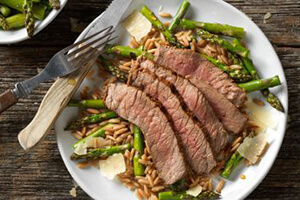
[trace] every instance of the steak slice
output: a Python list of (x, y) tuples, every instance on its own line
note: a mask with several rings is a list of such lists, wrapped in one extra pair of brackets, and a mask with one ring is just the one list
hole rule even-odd
[(233, 81), (233, 80), (229, 78), (227, 74), (217, 67), (211, 63), (199, 54), (192, 51), (161, 46), (157, 50), (155, 55), (155, 59), (157, 63), (173, 70), (177, 73), (183, 76), (191, 75), (209, 83), (212, 87), (216, 89), (232, 102), (235, 106), (240, 107), (244, 104), (247, 98), (245, 91), (237, 86)]
[(116, 112), (118, 115), (139, 126), (143, 133), (150, 149), (153, 160), (158, 172), (159, 176), (164, 180), (166, 184), (171, 184), (183, 178), (187, 174), (187, 170), (183, 155), (180, 150), (177, 139), (173, 130), (165, 115), (156, 104), (143, 92), (134, 87), (128, 86), (122, 83), (110, 83), (106, 88), (106, 92), (105, 103), (108, 108)]
[(194, 77), (190, 77), (190, 82), (194, 84), (204, 95), (212, 107), (215, 113), (221, 121), (226, 129), (227, 130), (232, 132), (236, 134), (240, 133), (244, 128), (247, 121), (247, 117), (238, 110), (230, 101), (204, 81), (203, 81), (198, 78)]
[(216, 162), (213, 155), (210, 145), (206, 139), (204, 134), (198, 124), (194, 121), (192, 117), (187, 114), (183, 109), (180, 101), (176, 95), (172, 91), (169, 85), (166, 81), (160, 80), (157, 76), (150, 72), (146, 70), (136, 70), (131, 73), (131, 85), (137, 87), (141, 89), (149, 96), (162, 104), (168, 115), (172, 121), (175, 130), (178, 135), (180, 140), (188, 163), (197, 174), (207, 174), (216, 166)]
[(194, 114), (202, 124), (208, 134), (210, 143), (216, 157), (220, 151), (227, 145), (228, 141), (228, 135), (222, 124), (219, 120), (208, 102), (205, 98), (203, 94), (192, 84), (187, 79), (183, 78), (170, 70), (163, 67), (155, 65), (152, 61), (148, 60), (141, 63), (141, 67), (146, 69), (156, 74), (157, 76), (166, 80), (174, 86), (180, 95), (187, 106)]

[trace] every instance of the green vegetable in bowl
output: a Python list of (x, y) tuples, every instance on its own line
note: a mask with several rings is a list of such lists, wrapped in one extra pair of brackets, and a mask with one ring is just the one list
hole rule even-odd
[(56, 9), (60, 9), (60, 0), (0, 0), (0, 29), (7, 30), (17, 29), (25, 27), (28, 33), (28, 36), (31, 37), (34, 35), (35, 21), (38, 20), (44, 20), (47, 15), (52, 8)]
[(10, 15), (11, 11), (12, 10), (8, 7), (4, 5), (0, 5), (0, 14), (4, 17), (6, 17)]

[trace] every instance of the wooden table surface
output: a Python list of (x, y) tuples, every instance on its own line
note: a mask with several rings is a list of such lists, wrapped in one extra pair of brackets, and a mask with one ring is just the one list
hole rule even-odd
[[(273, 167), (265, 179), (247, 199), (300, 199), (300, 0), (228, 0), (228, 2), (246, 13), (265, 33), (273, 45), (282, 62), (288, 83), (289, 97), (289, 123), (283, 145)], [(17, 139), (18, 132), (28, 124), (34, 116), (43, 97), (52, 82), (42, 84), (28, 99), (22, 100), (16, 105), (0, 115), (0, 199), (71, 199), (69, 192), (75, 184), (66, 169), (59, 153), (54, 132), (47, 136), (44, 142), (32, 151), (24, 152), (19, 145)], [(0, 93), (13, 87), (14, 83), (31, 77), (36, 74), (39, 69), (44, 67), (53, 54), (72, 43), (79, 34), (77, 29), (72, 28), (70, 21), (77, 23), (78, 27), (84, 27), (107, 8), (110, 0), (70, 0), (59, 16), (45, 29), (32, 39), (21, 43), (9, 46), (0, 45)], [(78, 199), (90, 199), (87, 195), (79, 188), (77, 188)], [(268, 12), (272, 13), (272, 17), (263, 24), (264, 15)]]

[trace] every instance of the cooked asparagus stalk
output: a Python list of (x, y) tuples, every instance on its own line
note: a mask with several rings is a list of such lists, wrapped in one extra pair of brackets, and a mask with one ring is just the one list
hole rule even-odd
[(93, 114), (89, 116), (73, 121), (66, 129), (67, 130), (72, 130), (80, 128), (87, 124), (96, 123), (113, 118), (114, 118), (118, 116), (115, 112), (111, 111), (107, 111), (99, 114)]
[[(270, 87), (274, 87), (279, 85), (281, 84), (280, 80), (278, 76), (268, 79), (260, 80), (256, 80), (244, 83), (237, 84), (240, 85), (238, 86), (246, 90), (246, 92), (252, 92), (266, 88)], [(245, 82), (245, 79), (249, 79), (251, 77), (247, 77), (242, 71), (232, 71), (214, 59), (205, 55), (205, 57), (209, 59), (209, 61), (213, 63), (213, 64), (217, 64), (217, 68), (218, 67), (227, 73), (228, 71), (232, 74), (228, 74), (231, 76), (236, 78), (240, 76), (240, 82)], [(141, 55), (145, 52), (127, 47), (118, 46), (118, 51), (113, 51), (113, 52), (125, 57), (131, 57), (131, 54), (134, 54), (136, 56)], [(113, 68), (113, 70), (119, 71), (121, 70), (117, 68)], [(111, 51), (107, 51), (108, 54)]]
[(144, 149), (144, 141), (142, 133), (140, 129), (135, 124), (133, 128), (134, 136), (134, 144), (135, 154), (133, 159), (134, 173), (135, 176), (140, 176), (144, 175), (145, 166), (140, 163), (139, 164), (139, 159), (140, 159), (143, 153)]
[(243, 83), (238, 84), (238, 86), (242, 88), (248, 93), (250, 93), (256, 91), (262, 90), (268, 88), (277, 86), (282, 84), (281, 83), (280, 80), (278, 76), (274, 76), (274, 77), (266, 79), (253, 80), (249, 82)]
[(55, 9), (57, 10), (60, 9), (60, 0), (49, 0), (50, 5)]
[(35, 23), (35, 19), (33, 13), (33, 2), (30, 0), (25, 0), (24, 3), (23, 8), (25, 16), (25, 26), (27, 30), (28, 36), (31, 37), (32, 37), (34, 33)]
[(214, 43), (216, 43), (220, 45), (226, 49), (243, 57), (247, 57), (246, 58), (249, 56), (249, 50), (244, 47), (241, 45), (235, 43), (233, 44), (217, 35), (211, 33), (202, 29), (197, 28), (197, 34), (204, 39)]
[[(23, 7), (25, 0), (0, 0), (0, 4), (3, 4), (9, 7), (19, 11), (22, 12), (24, 11)], [(46, 10), (47, 9), (46, 6), (39, 4), (34, 4), (33, 7), (33, 14), (36, 19), (43, 20), (45, 16)]]
[(154, 14), (150, 9), (145, 6), (144, 5), (140, 12), (142, 14), (151, 22), (154, 27), (163, 33), (169, 43), (173, 45), (179, 47), (177, 48), (182, 48), (182, 45), (178, 42), (176, 38), (169, 30)]
[(142, 55), (143, 56), (150, 59), (154, 59), (154, 56), (151, 54), (145, 51), (139, 50), (141, 49), (136, 49), (125, 46), (117, 45), (113, 46), (109, 45), (107, 45), (105, 49), (105, 52), (110, 54), (113, 53), (121, 55), (121, 56), (130, 58), (135, 59), (137, 57)]
[(191, 200), (212, 199), (218, 199), (220, 195), (211, 191), (205, 191), (200, 194), (196, 197), (191, 196), (187, 194), (184, 192), (176, 193), (172, 191), (166, 191), (164, 192), (160, 192), (159, 195), (159, 200)]
[[(135, 58), (141, 55), (142, 55), (152, 60), (154, 59), (154, 56), (151, 54), (145, 51), (140, 50), (118, 45), (119, 46), (111, 46), (106, 48), (106, 53), (114, 53), (120, 55), (124, 57)], [(213, 58), (203, 54), (203, 56), (222, 70), (228, 73), (230, 77), (234, 79), (236, 81), (241, 83), (247, 81), (251, 79), (250, 75), (248, 73), (241, 70), (235, 69), (231, 69), (228, 67), (219, 62)], [(108, 70), (114, 73), (115, 70)]]
[(11, 11), (12, 10), (8, 7), (4, 5), (0, 5), (0, 16), (2, 13), (3, 17), (6, 17), (10, 15)]
[(25, 16), (21, 13), (19, 14), (18, 14), (11, 16), (7, 18), (6, 19), (7, 26), (6, 29), (0, 24), (0, 28), (2, 28), (6, 30), (15, 29), (19, 28), (24, 27), (25, 20)]
[(180, 20), (184, 17), (187, 12), (187, 11), (190, 6), (190, 2), (186, 0), (184, 0), (181, 5), (179, 9), (174, 17), (174, 18), (168, 29), (169, 29), (170, 32), (173, 32), (178, 25), (180, 24)]
[[(265, 89), (261, 90), (261, 92), (264, 96), (269, 104), (276, 109), (282, 112), (284, 112), (284, 109), (280, 101), (277, 96), (276, 96), (269, 91), (269, 89)], [(242, 58), (245, 68), (248, 70), (254, 80), (258, 80), (260, 79), (259, 75), (258, 75), (256, 70), (251, 59), (247, 58)], [(240, 41), (234, 38), (233, 43), (240, 44)]]
[(248, 72), (240, 69), (232, 69), (224, 64), (213, 58), (204, 54), (202, 54), (206, 59), (228, 74), (230, 78), (232, 78), (235, 82), (239, 83), (243, 83), (247, 81), (251, 80), (251, 77)]
[(119, 69), (119, 67), (114, 64), (110, 63), (108, 60), (101, 56), (100, 55), (99, 60), (100, 60), (102, 65), (106, 70), (110, 72), (120, 80), (124, 82), (126, 82), (128, 77), (128, 75), (124, 73), (124, 72)]
[(100, 148), (94, 149), (88, 152), (87, 154), (83, 155), (78, 155), (74, 153), (70, 156), (71, 160), (79, 160), (81, 159), (92, 160), (100, 158), (105, 158), (112, 155), (116, 153), (122, 153), (127, 149), (131, 149), (131, 145), (129, 143), (127, 144), (126, 144), (118, 146), (112, 146), (105, 148)]
[(2, 28), (4, 30), (8, 30), (9, 27), (7, 22), (5, 18), (1, 13), (0, 16), (0, 28)]
[(227, 179), (229, 178), (231, 174), (234, 169), (240, 162), (243, 158), (240, 154), (236, 151), (227, 162), (223, 171), (221, 174), (221, 176)]
[(85, 143), (88, 138), (100, 137), (104, 137), (105, 135), (105, 129), (110, 126), (112, 125), (110, 124), (108, 124), (104, 126), (99, 128), (99, 129), (94, 132), (90, 134), (86, 137), (83, 138), (79, 140), (71, 146), (74, 148), (76, 148), (79, 144), (84, 143)]
[(96, 109), (102, 108), (106, 108), (104, 101), (100, 99), (94, 100), (95, 99), (91, 99), (87, 100), (83, 100), (79, 101), (71, 100), (68, 105), (69, 107), (73, 107), (90, 108), (98, 108)]
[(242, 27), (238, 27), (232, 26), (225, 24), (213, 23), (199, 22), (185, 19), (181, 19), (183, 20), (180, 20), (180, 26), (184, 29), (189, 29), (187, 30), (193, 29), (200, 28), (211, 33), (215, 34), (219, 34), (227, 36), (235, 37), (239, 38), (243, 38), (244, 36), (244, 30)]

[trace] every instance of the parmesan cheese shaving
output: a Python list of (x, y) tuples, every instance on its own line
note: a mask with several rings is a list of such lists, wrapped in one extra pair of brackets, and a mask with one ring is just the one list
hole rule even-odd
[(248, 101), (246, 105), (247, 107), (247, 112), (249, 116), (249, 121), (251, 121), (255, 123), (260, 126), (260, 127), (263, 131), (263, 132), (268, 128), (270, 128), (276, 130), (278, 125), (278, 119), (274, 113), (270, 110), (264, 106), (263, 107), (258, 105), (254, 103), (250, 100), (251, 101)]
[(81, 144), (78, 144), (74, 151), (75, 154), (79, 155), (83, 155), (87, 154), (87, 149), (84, 143), (79, 143)]
[(202, 191), (202, 187), (199, 185), (195, 185), (197, 186), (193, 187), (186, 191), (187, 194), (193, 196), (193, 197), (197, 197)]
[(117, 154), (115, 154), (109, 157), (105, 160), (100, 160), (99, 162), (101, 174), (110, 180), (112, 180), (117, 174), (124, 173), (126, 170), (126, 166), (123, 154), (119, 153)]
[(242, 156), (248, 160), (253, 164), (255, 164), (258, 160), (266, 147), (268, 144), (267, 140), (268, 136), (268, 134), (264, 133), (266, 134), (260, 134), (257, 136), (253, 138), (248, 137), (244, 139), (243, 143), (241, 144), (237, 150), (240, 154)]
[(106, 140), (101, 137), (88, 137), (86, 141), (85, 142), (85, 147), (88, 148), (94, 148), (94, 140), (97, 140), (98, 147), (96, 148), (101, 148), (105, 146), (106, 146)]
[(267, 126), (267, 125), (263, 123), (256, 118), (252, 116), (250, 117), (249, 118), (249, 124), (251, 124), (255, 126), (255, 129), (256, 133), (260, 134), (261, 133), (265, 133), (268, 127)]
[(135, 37), (136, 41), (138, 41), (138, 42), (151, 31), (151, 27), (152, 27), (151, 23), (140, 13), (138, 11), (134, 11), (123, 23), (124, 28), (134, 37)]

